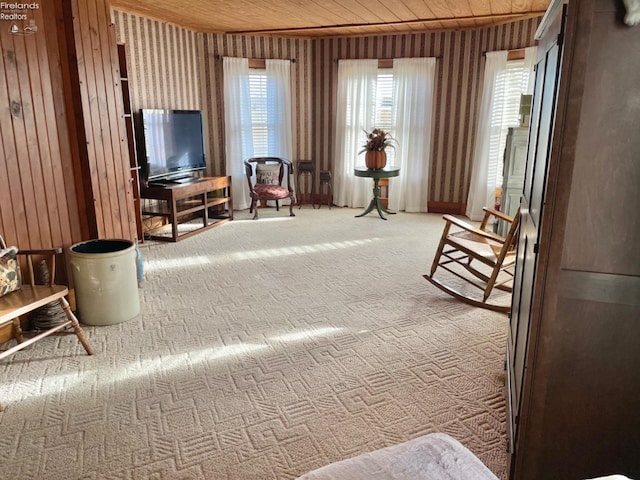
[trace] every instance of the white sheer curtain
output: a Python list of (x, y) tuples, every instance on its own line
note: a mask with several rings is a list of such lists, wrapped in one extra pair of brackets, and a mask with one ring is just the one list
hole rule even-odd
[(365, 135), (363, 130), (370, 130), (374, 128), (373, 124), (378, 60), (340, 60), (338, 67), (338, 80), (335, 149), (334, 183), (333, 187), (334, 197), (334, 203), (340, 206), (363, 207), (368, 204), (371, 198), (371, 180), (367, 178), (354, 177), (354, 167), (358, 165), (364, 165), (364, 158), (359, 156), (360, 146), (365, 142)]
[(394, 92), (393, 96), (395, 124), (395, 136), (397, 143), (394, 164), (400, 167), (399, 177), (390, 179), (389, 192), (389, 209), (394, 210), (403, 210), (409, 212), (426, 212), (428, 199), (428, 180), (431, 146), (431, 136), (433, 101), (433, 94), (436, 58), (407, 58), (393, 60)]
[[(250, 74), (248, 59), (227, 57), (223, 58), (225, 123), (226, 173), (232, 177), (232, 186), (235, 209), (249, 209), (250, 201), (243, 161), (254, 156), (254, 136), (252, 120), (252, 101), (250, 85)], [(266, 60), (266, 81), (267, 155), (290, 159), (293, 153), (292, 140), (291, 89), (290, 76), (290, 60)], [(258, 104), (263, 108), (265, 104)]]
[(487, 206), (493, 208), (495, 201), (495, 175), (489, 175), (491, 147), (499, 143), (502, 128), (501, 105), (503, 99), (495, 87), (497, 79), (506, 69), (508, 52), (504, 51), (486, 52), (482, 98), (476, 133), (475, 147), (473, 159), (470, 189), (467, 202), (466, 215), (472, 220), (481, 220), (483, 215), (482, 207)]
[(268, 155), (280, 157), (291, 160), (293, 152), (292, 141), (291, 91), (290, 72), (291, 61), (287, 60), (266, 60), (267, 86), (267, 108), (268, 130)]
[(244, 168), (244, 160), (253, 156), (251, 112), (249, 81), (249, 72), (248, 59), (227, 57), (223, 58), (225, 129), (226, 173), (232, 177), (232, 191), (235, 209), (245, 209), (250, 207), (250, 200)]
[(500, 186), (501, 171), (507, 127), (517, 126), (517, 114), (521, 94), (531, 93), (533, 85), (533, 69), (536, 59), (536, 47), (527, 47), (525, 51), (525, 59), (519, 63), (507, 62), (508, 51), (488, 52), (486, 56), (482, 100), (476, 132), (476, 141), (473, 159), (470, 189), (467, 201), (466, 215), (472, 220), (479, 221), (483, 217), (482, 206), (494, 206), (496, 187)]

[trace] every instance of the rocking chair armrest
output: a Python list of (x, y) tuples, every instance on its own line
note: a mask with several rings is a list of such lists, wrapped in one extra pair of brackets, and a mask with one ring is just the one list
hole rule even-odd
[(475, 227), (457, 218), (450, 215), (443, 215), (443, 219), (444, 219), (448, 222), (453, 224), (458, 227), (491, 240), (501, 243), (504, 243), (505, 239), (500, 236)]
[(513, 224), (514, 218), (501, 212), (487, 207), (483, 207), (483, 211), (490, 214), (497, 218), (499, 218), (506, 221)]

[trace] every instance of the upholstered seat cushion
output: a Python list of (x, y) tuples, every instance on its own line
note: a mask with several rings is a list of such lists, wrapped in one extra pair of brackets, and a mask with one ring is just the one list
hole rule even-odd
[(277, 185), (272, 185), (270, 184), (262, 185), (259, 184), (254, 186), (254, 189), (259, 198), (282, 199), (287, 198), (291, 195), (287, 188)]
[(448, 435), (440, 433), (433, 433), (399, 444), (328, 465), (301, 476), (298, 480), (499, 480), (470, 450)]

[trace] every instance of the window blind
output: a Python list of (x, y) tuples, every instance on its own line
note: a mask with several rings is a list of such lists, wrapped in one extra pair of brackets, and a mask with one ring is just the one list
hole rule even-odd
[[(393, 74), (389, 72), (389, 69), (380, 69), (377, 76), (376, 91), (375, 123), (373, 127), (378, 128), (390, 132), (393, 136), (395, 132), (395, 124), (393, 98), (393, 91), (394, 79)], [(386, 149), (387, 159), (387, 164), (394, 165), (395, 149), (389, 148)]]
[(499, 74), (494, 89), (494, 99), (496, 99), (492, 108), (492, 118), (491, 123), (492, 129), (499, 129), (499, 142), (492, 142), (490, 149), (490, 159), (496, 159), (489, 162), (489, 178), (495, 178), (497, 187), (501, 187), (503, 179), (504, 152), (509, 127), (518, 127), (520, 123), (519, 110), (521, 94), (527, 91), (529, 72), (525, 72), (524, 59), (507, 61), (507, 69)]
[(265, 70), (252, 70), (249, 77), (249, 82), (251, 109), (252, 137), (253, 143), (253, 153), (255, 157), (268, 156), (268, 127), (267, 104), (267, 76)]

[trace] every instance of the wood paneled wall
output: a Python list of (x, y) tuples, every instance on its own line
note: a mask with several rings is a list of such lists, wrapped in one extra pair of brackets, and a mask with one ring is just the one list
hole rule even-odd
[[(26, 35), (9, 33), (9, 22), (4, 22), (0, 30), (0, 218), (0, 231), (9, 245), (17, 245), (20, 249), (67, 248), (75, 243), (97, 237), (135, 238), (135, 224), (132, 217), (128, 162), (124, 142), (121, 97), (117, 71), (114, 67), (115, 42), (110, 27), (107, 0), (91, 1), (51, 0), (39, 3), (39, 8), (23, 12), (38, 26), (35, 34)], [(59, 282), (72, 283), (71, 273), (63, 268), (57, 272)], [(10, 328), (0, 330), (0, 343), (10, 338)]]
[(95, 217), (95, 232), (90, 232), (92, 237), (134, 239), (137, 235), (135, 221), (129, 157), (125, 127), (122, 94), (119, 78), (118, 58), (114, 26), (111, 21), (109, 0), (72, 0), (73, 26), (75, 41), (75, 52), (80, 95), (80, 105), (75, 102), (72, 107), (78, 121), (77, 131), (84, 134), (87, 144), (80, 146), (80, 162), (76, 174), (84, 176), (84, 182), (89, 177), (94, 210), (89, 209), (91, 217)]
[(17, 35), (9, 33), (8, 22), (3, 22), (0, 31), (0, 47), (2, 54), (0, 65), (0, 172), (0, 232), (8, 243), (24, 249), (33, 249), (66, 246), (83, 239), (86, 232), (74, 183), (74, 171), (64, 98), (60, 93), (64, 90), (61, 67), (61, 55), (57, 36), (56, 23), (62, 16), (59, 2), (42, 2), (39, 9), (29, 11), (29, 18), (34, 20), (39, 30), (34, 35)]
[(437, 57), (431, 159), (429, 181), (429, 210), (463, 213), (470, 182), (471, 164), (475, 139), (475, 127), (481, 99), (484, 52), (523, 48), (534, 44), (534, 34), (540, 18), (527, 20), (498, 26), (466, 31), (425, 33), (420, 34), (326, 39), (314, 41), (314, 75), (313, 84), (314, 94), (315, 130), (319, 136), (313, 154), (323, 169), (332, 170), (333, 146), (335, 142), (335, 123), (338, 59), (425, 57)]
[(117, 53), (107, 0), (84, 1), (51, 0), (28, 12), (28, 17), (34, 20), (38, 30), (32, 35), (9, 34), (8, 28), (1, 28), (0, 43), (4, 57), (0, 68), (6, 81), (0, 83), (0, 99), (2, 103), (0, 156), (4, 158), (0, 170), (0, 227), (8, 242), (17, 244), (21, 248), (67, 247), (76, 242), (92, 238), (117, 238), (134, 239), (136, 235), (126, 138), (124, 129), (122, 99), (118, 76)]

